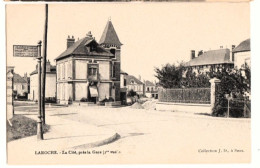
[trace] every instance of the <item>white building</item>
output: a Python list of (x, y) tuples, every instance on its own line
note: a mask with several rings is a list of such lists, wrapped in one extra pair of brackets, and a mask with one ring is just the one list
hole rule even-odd
[(249, 67), (251, 66), (250, 51), (251, 53), (250, 48), (250, 39), (248, 39), (242, 42), (233, 50), (234, 58), (234, 66), (239, 69), (245, 65), (246, 63)]
[(157, 98), (158, 96), (158, 90), (157, 86), (153, 83), (147, 80), (145, 82), (144, 80), (145, 86), (145, 96), (149, 98)]
[[(45, 98), (49, 98), (56, 99), (56, 66), (52, 66), (49, 61), (46, 64), (46, 83), (45, 94)], [(30, 100), (37, 101), (38, 99), (38, 69), (36, 65), (36, 70), (33, 71), (30, 75), (30, 94), (28, 95), (28, 99)]]

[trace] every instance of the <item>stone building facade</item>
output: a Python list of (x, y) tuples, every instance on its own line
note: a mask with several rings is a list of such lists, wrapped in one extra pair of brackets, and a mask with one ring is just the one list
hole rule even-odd
[(7, 77), (6, 86), (6, 104), (7, 116), (7, 120), (9, 120), (13, 117), (14, 111), (14, 109), (13, 104), (14, 106), (13, 100), (14, 96), (13, 98), (13, 80), (14, 68), (13, 66), (9, 66), (8, 65), (7, 70), (6, 79)]
[(104, 100), (106, 98), (111, 98), (115, 101), (120, 101), (120, 80), (121, 48), (122, 44), (119, 39), (113, 26), (111, 21), (109, 20), (101, 37), (99, 44), (95, 39), (89, 31), (86, 36), (79, 40), (75, 41), (74, 37), (68, 37), (67, 42), (67, 49), (54, 60), (56, 60), (57, 74), (57, 99), (58, 103), (65, 104), (71, 103), (73, 101), (86, 101), (95, 102)]

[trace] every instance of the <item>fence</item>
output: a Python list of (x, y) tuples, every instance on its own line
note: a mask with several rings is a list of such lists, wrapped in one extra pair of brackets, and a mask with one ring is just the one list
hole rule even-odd
[(243, 99), (233, 98), (231, 99), (227, 99), (227, 107), (222, 107), (225, 108), (226, 108), (227, 113), (226, 114), (227, 117), (242, 117), (251, 118), (251, 101), (249, 99), (245, 98)]
[(160, 89), (158, 92), (158, 96), (159, 102), (165, 102), (182, 103), (187, 103), (206, 104), (210, 104), (211, 90), (210, 88), (187, 88), (183, 89)]

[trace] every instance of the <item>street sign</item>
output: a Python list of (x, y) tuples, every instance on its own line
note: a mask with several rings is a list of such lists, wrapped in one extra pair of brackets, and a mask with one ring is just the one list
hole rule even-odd
[(13, 56), (16, 57), (37, 57), (38, 55), (38, 46), (28, 45), (13, 45)]

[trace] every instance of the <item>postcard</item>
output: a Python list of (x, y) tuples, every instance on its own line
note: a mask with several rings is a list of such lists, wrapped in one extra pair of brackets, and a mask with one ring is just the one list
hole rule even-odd
[(231, 3), (221, 2), (206, 3), (202, 2), (120, 3), (112, 2), (110, 3), (83, 3), (17, 4), (7, 3), (6, 8), (6, 58), (7, 142), (7, 156), (9, 165), (41, 165), (60, 164), (64, 165), (113, 164), (167, 164), (208, 163), (212, 164), (237, 163), (251, 163), (251, 62), (250, 31), (250, 2)]

